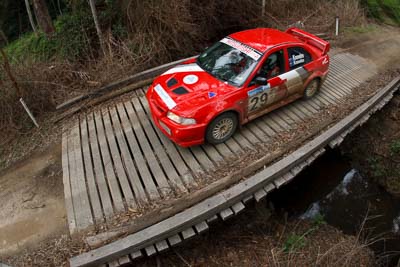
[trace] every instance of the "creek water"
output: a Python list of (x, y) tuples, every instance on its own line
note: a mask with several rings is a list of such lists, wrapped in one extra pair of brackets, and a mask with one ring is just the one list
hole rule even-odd
[(400, 199), (388, 194), (384, 189), (367, 177), (363, 177), (357, 169), (353, 168), (350, 160), (345, 158), (338, 150), (328, 150), (327, 152), (299, 174), (293, 181), (270, 194), (269, 199), (273, 204), (277, 212), (287, 212), (290, 217), (297, 217), (303, 219), (311, 219), (318, 214), (323, 215), (326, 222), (339, 229), (346, 234), (357, 235), (368, 243), (383, 266), (396, 266), (400, 258)]

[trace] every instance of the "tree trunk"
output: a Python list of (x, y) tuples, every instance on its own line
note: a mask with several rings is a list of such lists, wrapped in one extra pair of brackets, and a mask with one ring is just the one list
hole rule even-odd
[(0, 37), (8, 46), (9, 41), (8, 43), (8, 38), (7, 37), (1, 28), (0, 29)]
[(52, 21), (51, 17), (50, 17), (46, 3), (44, 0), (33, 0), (33, 4), (37, 20), (38, 23), (43, 32), (49, 37), (55, 30)]
[(101, 48), (102, 51), (105, 56), (106, 54), (106, 53), (103, 36), (102, 33), (99, 23), (97, 15), (97, 13), (95, 5), (94, 0), (89, 0), (89, 2), (91, 9), (95, 25)]
[(32, 14), (29, 2), (29, 0), (25, 0), (25, 3), (27, 12), (31, 26), (34, 32), (36, 33), (37, 31), (36, 25), (35, 25)]

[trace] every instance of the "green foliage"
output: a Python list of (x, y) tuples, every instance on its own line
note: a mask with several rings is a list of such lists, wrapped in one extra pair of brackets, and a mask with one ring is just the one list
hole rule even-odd
[(363, 0), (364, 5), (367, 7), (369, 15), (379, 20), (384, 23), (395, 25), (399, 25), (400, 23), (400, 5), (398, 0)]
[(371, 167), (373, 177), (382, 177), (386, 175), (385, 167), (380, 163), (379, 159), (378, 159), (375, 157), (371, 157), (367, 159)]
[(283, 251), (287, 253), (296, 251), (296, 250), (304, 247), (306, 243), (305, 237), (304, 235), (300, 235), (293, 233), (289, 235), (289, 236), (286, 240), (283, 247)]
[(395, 140), (391, 142), (390, 146), (390, 150), (391, 156), (398, 155), (400, 154), (400, 139), (396, 140)]
[(35, 61), (44, 61), (55, 58), (66, 59), (74, 61), (86, 56), (90, 56), (90, 48), (93, 44), (95, 39), (95, 30), (92, 18), (90, 14), (82, 12), (72, 14), (66, 14), (59, 17), (54, 23), (56, 31), (54, 35), (50, 38), (48, 38), (42, 33), (27, 33), (8, 45), (5, 49), (6, 53), (10, 56), (12, 62), (28, 60)]
[(322, 225), (326, 224), (325, 218), (323, 214), (318, 213), (313, 219), (312, 221), (314, 226), (314, 227), (318, 227)]
[(327, 223), (326, 222), (324, 217), (325, 216), (319, 213), (312, 219), (312, 224), (313, 226), (311, 227), (301, 235), (295, 233), (291, 233), (287, 239), (285, 241), (283, 245), (283, 251), (287, 253), (292, 252), (293, 252), (304, 247), (306, 243), (306, 236), (312, 233), (317, 230), (318, 230), (321, 225), (325, 225)]

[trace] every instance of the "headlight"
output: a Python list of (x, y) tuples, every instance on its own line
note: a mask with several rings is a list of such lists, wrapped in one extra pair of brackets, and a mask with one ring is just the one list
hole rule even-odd
[(191, 125), (196, 124), (196, 120), (192, 118), (187, 118), (181, 117), (177, 115), (170, 111), (167, 113), (167, 117), (171, 120), (179, 124), (184, 125)]

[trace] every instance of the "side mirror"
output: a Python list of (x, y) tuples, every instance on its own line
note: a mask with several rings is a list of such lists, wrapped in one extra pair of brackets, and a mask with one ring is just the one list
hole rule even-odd
[(274, 77), (269, 80), (270, 87), (273, 88), (271, 87), (276, 87), (281, 85), (285, 83), (287, 81), (286, 79), (282, 80), (279, 76), (275, 77)]
[(254, 81), (255, 81), (256, 84), (261, 85), (266, 85), (267, 83), (267, 79), (264, 77), (259, 76), (257, 77), (256, 77)]

